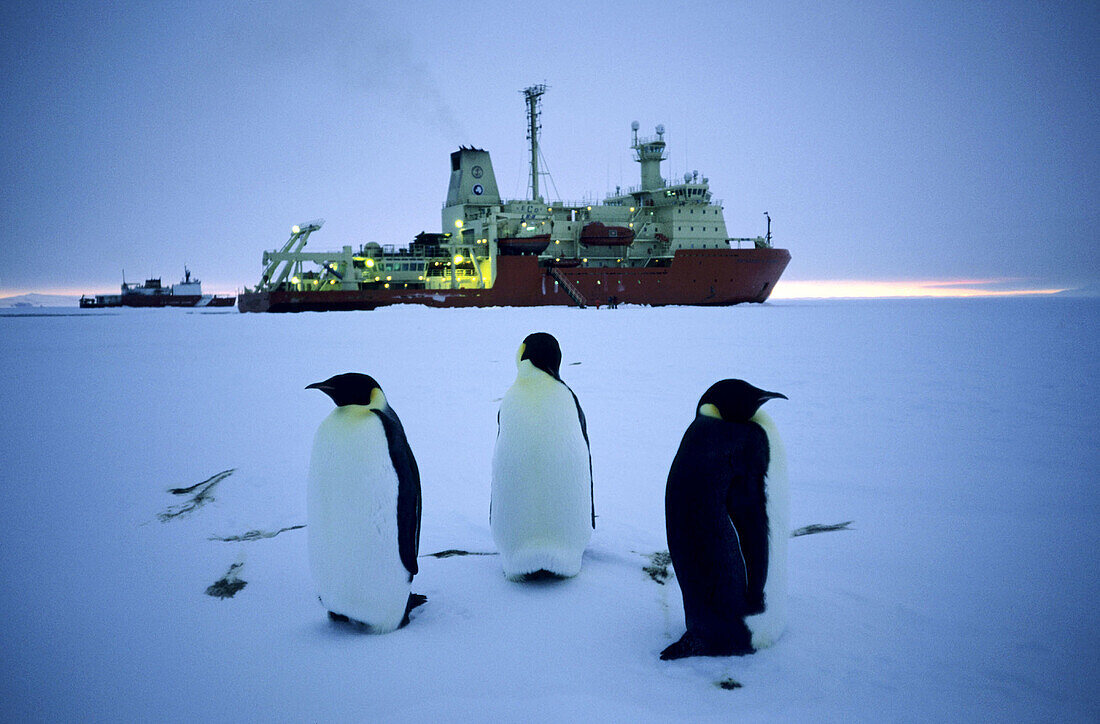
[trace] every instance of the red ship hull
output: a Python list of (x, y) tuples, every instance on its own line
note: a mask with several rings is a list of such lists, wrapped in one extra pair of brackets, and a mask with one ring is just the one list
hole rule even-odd
[[(789, 262), (791, 254), (785, 249), (679, 250), (668, 266), (647, 268), (580, 267), (552, 269), (541, 267), (534, 256), (498, 256), (497, 261), (497, 280), (490, 289), (379, 289), (319, 291), (298, 291), (284, 290), (238, 294), (238, 307), (241, 312), (276, 312), (366, 310), (397, 304), (415, 304), (436, 307), (465, 307), (575, 305), (579, 304), (602, 305), (611, 302), (648, 305), (691, 305), (720, 306), (765, 301)], [(580, 295), (580, 302), (554, 276), (565, 279)]]

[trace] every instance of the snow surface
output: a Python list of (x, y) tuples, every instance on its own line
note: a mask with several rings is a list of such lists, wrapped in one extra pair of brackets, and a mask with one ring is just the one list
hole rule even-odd
[[(671, 720), (1098, 720), (1098, 610), (1100, 301), (1093, 299), (964, 300), (783, 302), (729, 308), (509, 309), (444, 310), (407, 307), (360, 313), (261, 315), (174, 309), (0, 315), (3, 392), (0, 528), (0, 693), (5, 719), (14, 721)], [(313, 595), (302, 528), (305, 518), (305, 483), (312, 435), (332, 404), (304, 385), (343, 371), (375, 375), (404, 424), (424, 480), (421, 554), (450, 549), (489, 553), (489, 472), (499, 400), (515, 378), (514, 351), (527, 332), (555, 333), (563, 348), (562, 376), (579, 396), (589, 422), (598, 522), (579, 577), (564, 581), (519, 584), (505, 580), (497, 556), (423, 557), (412, 590), (429, 596), (406, 629), (375, 637), (332, 626)], [(792, 527), (854, 520), (850, 529), (790, 540), (788, 630), (775, 646), (748, 657), (659, 662), (657, 653), (684, 632), (676, 581), (661, 586), (642, 570), (664, 548), (663, 489), (667, 470), (699, 396), (712, 382), (729, 375), (790, 396), (769, 405), (788, 452)]]

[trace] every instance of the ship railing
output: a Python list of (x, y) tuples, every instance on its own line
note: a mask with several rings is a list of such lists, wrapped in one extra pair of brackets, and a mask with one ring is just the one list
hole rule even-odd
[[(547, 208), (553, 211), (577, 211), (584, 210), (588, 207), (602, 204), (602, 201), (596, 197), (582, 199), (565, 201), (561, 200), (545, 201), (542, 202), (542, 208)], [(508, 204), (531, 204), (536, 203), (529, 199), (509, 199), (501, 201), (502, 211), (504, 206)]]

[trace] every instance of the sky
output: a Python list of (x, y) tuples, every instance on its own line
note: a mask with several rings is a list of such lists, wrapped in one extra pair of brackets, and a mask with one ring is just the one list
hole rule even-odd
[(629, 146), (632, 120), (647, 134), (659, 123), (667, 128), (666, 178), (697, 169), (723, 204), (730, 236), (763, 235), (768, 211), (775, 243), (793, 254), (783, 282), (888, 285), (989, 290), (1100, 289), (1100, 4), (1040, 2), (805, 3), (797, 2), (666, 3), (662, 2), (199, 2), (6, 2), (0, 10), (2, 208), (8, 231), (0, 248), (0, 294), (104, 292), (151, 275), (177, 282), (186, 264), (210, 292), (230, 292), (259, 281), (262, 253), (286, 243), (292, 225), (324, 217), (308, 248), (319, 251), (372, 242), (403, 246), (421, 231), (439, 231), (452, 151), (462, 144), (489, 149), (502, 195), (523, 198), (529, 174), (522, 88), (544, 82), (541, 147), (552, 181), (541, 182), (548, 197), (567, 201), (593, 200), (640, 180)]

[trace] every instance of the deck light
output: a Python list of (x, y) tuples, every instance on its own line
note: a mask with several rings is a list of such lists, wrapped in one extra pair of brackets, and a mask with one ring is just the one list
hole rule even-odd
[(459, 229), (461, 229), (463, 225), (463, 220), (461, 219), (456, 219), (454, 223), (455, 227)]
[(297, 224), (291, 227), (292, 234), (296, 234), (300, 233), (300, 228)]
[(375, 263), (373, 259), (367, 258), (365, 264), (367, 268), (373, 268), (375, 264)]
[(461, 264), (463, 261), (463, 256), (461, 255), (455, 255), (454, 259), (454, 263), (457, 264)]

